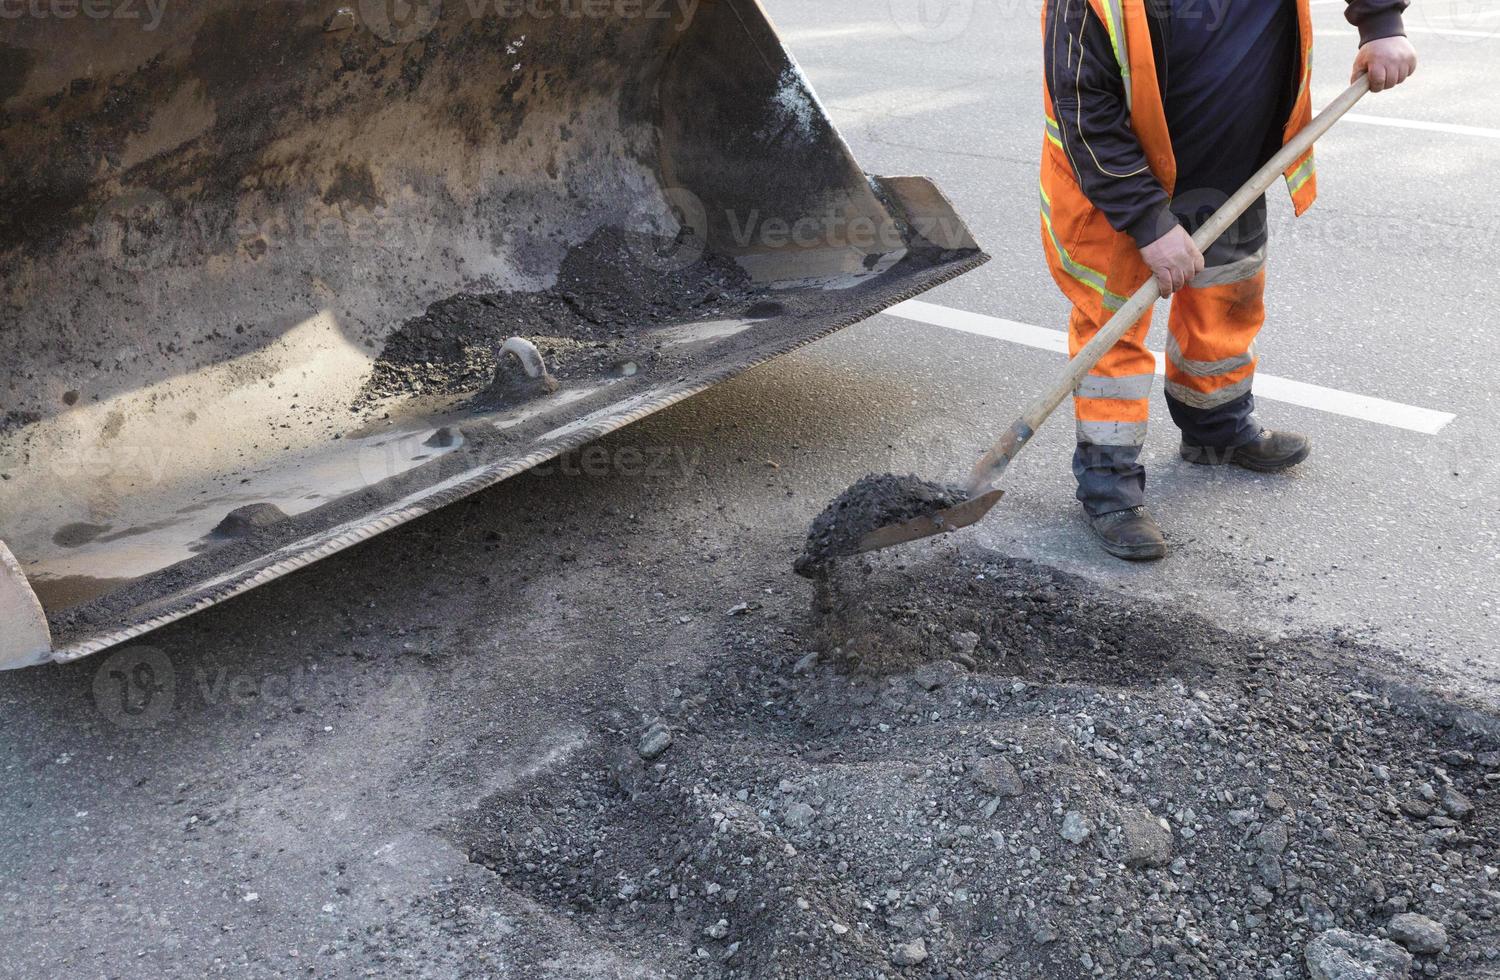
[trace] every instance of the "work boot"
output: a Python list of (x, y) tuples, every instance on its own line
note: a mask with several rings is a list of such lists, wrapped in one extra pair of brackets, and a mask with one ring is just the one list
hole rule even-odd
[(1305, 460), (1311, 453), (1311, 441), (1302, 434), (1265, 429), (1253, 440), (1240, 446), (1221, 448), (1193, 445), (1185, 440), (1181, 443), (1180, 454), (1183, 459), (1198, 465), (1236, 465), (1249, 470), (1267, 473), (1283, 471)]
[(1167, 546), (1163, 533), (1144, 505), (1095, 516), (1085, 513), (1090, 528), (1108, 553), (1120, 558), (1133, 561), (1157, 560), (1166, 556)]

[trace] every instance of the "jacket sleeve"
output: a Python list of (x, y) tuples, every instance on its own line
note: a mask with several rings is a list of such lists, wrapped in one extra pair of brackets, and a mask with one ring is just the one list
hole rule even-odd
[[(1046, 36), (1044, 40), (1044, 66), (1052, 107), (1065, 151), (1082, 190), (1115, 230), (1130, 234), (1139, 248), (1151, 244), (1178, 223), (1168, 208), (1168, 195), (1149, 168), (1144, 151), (1130, 124), (1124, 98), (1123, 83), (1106, 28), (1086, 0), (1047, 0)], [(1401, 2), (1405, 0), (1353, 0), (1357, 3)]]
[(1345, 12), (1346, 20), (1359, 30), (1361, 44), (1388, 37), (1405, 35), (1402, 13), (1409, 5), (1409, 0), (1348, 0)]

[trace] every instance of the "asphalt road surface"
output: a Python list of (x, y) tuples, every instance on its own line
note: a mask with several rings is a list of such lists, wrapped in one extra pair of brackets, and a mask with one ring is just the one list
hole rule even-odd
[[(871, 469), (958, 477), (1062, 361), (1034, 329), (1061, 330), (1067, 311), (1044, 266), (1037, 225), (1036, 167), (1042, 136), (1036, 7), (1028, 2), (907, 3), (775, 0), (769, 10), (866, 170), (933, 175), (995, 260), (908, 306), (757, 370), (605, 440), (606, 460), (646, 455), (587, 474), (559, 467), (521, 478), (155, 634), (134, 653), (1, 676), (0, 800), (0, 974), (121, 976), (445, 974), (445, 965), (481, 959), (502, 975), (515, 934), (553, 928), (552, 975), (636, 975), (525, 902), (450, 911), (470, 924), (460, 939), (444, 928), (449, 915), (411, 909), (456, 883), (486, 878), (444, 831), (492, 794), (565, 758), (589, 737), (591, 705), (669, 698), (726, 609), (749, 599), (770, 612), (806, 607), (805, 585), (788, 572), (801, 528), (842, 487)], [(1146, 450), (1152, 502), (1175, 547), (1169, 561), (1131, 567), (1097, 553), (1072, 501), (1067, 418), (1054, 420), (1009, 472), (1005, 500), (963, 542), (1082, 574), (1100, 587), (1200, 611), (1230, 629), (1344, 632), (1384, 647), (1435, 682), (1492, 700), (1500, 685), (1495, 626), (1497, 389), (1499, 282), (1493, 272), (1500, 191), (1500, 142), (1489, 84), (1500, 45), (1500, 11), (1458, 2), (1409, 15), (1423, 65), (1402, 91), (1372, 97), (1319, 148), (1321, 202), (1294, 224), (1283, 190), (1274, 191), (1268, 325), (1259, 344), (1263, 371), (1278, 378), (1262, 418), (1310, 433), (1317, 452), (1297, 473), (1277, 478), (1203, 471), (1176, 461), (1176, 436), (1162, 409)], [(1314, 1), (1320, 31), (1314, 103), (1324, 103), (1344, 85), (1356, 43), (1336, 4)], [(174, 693), (148, 728), (113, 708), (112, 690), (143, 659), (174, 673)]]

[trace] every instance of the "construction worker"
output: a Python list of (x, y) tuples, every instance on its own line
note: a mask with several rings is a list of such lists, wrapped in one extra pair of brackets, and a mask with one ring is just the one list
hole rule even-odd
[[(1041, 173), (1042, 238), (1053, 277), (1073, 305), (1069, 328), (1071, 353), (1076, 354), (1124, 301), (1154, 274), (1164, 296), (1171, 296), (1165, 387), (1170, 415), (1182, 432), (1181, 455), (1190, 462), (1276, 472), (1298, 464), (1311, 452), (1306, 436), (1264, 428), (1253, 415), (1254, 338), (1262, 326), (1267, 224), (1264, 196), (1204, 255), (1189, 235), (1310, 119), (1311, 19), (1308, 0), (1047, 0), (1043, 15), (1046, 126)], [(1128, 559), (1157, 559), (1167, 553), (1162, 531), (1145, 507), (1145, 472), (1139, 461), (1156, 361), (1144, 344), (1151, 319), (1149, 311), (1089, 374), (1075, 391), (1077, 494), (1091, 528), (1109, 554)], [(1401, 84), (1415, 69), (1416, 57), (1401, 24), (1407, 0), (1351, 0), (1345, 14), (1361, 35), (1353, 75), (1368, 72), (1373, 92)], [(1298, 216), (1314, 203), (1316, 184), (1311, 151), (1286, 171), (1286, 179)]]

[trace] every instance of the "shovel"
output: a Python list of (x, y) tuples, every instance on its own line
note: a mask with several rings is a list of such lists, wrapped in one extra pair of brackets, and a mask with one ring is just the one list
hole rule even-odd
[[(859, 537), (853, 553), (877, 550), (964, 527), (980, 521), (1004, 493), (992, 485), (1055, 409), (1161, 295), (1155, 276), (1140, 287), (1068, 364), (1051, 386), (1039, 395), (985, 455), (975, 464), (961, 493), (962, 502), (895, 523), (878, 526)], [(1368, 78), (1362, 75), (1251, 177), (1192, 237), (1199, 250), (1204, 252), (1273, 184), (1275, 180), (1369, 90)]]

